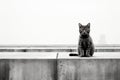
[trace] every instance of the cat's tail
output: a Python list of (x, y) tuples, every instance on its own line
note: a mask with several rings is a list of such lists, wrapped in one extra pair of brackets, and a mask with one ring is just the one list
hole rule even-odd
[(70, 53), (69, 56), (78, 56), (79, 54), (74, 53)]

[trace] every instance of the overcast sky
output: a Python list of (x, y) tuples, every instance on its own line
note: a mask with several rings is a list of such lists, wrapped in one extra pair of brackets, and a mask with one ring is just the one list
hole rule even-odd
[(79, 22), (84, 25), (88, 23), (89, 21), (91, 24), (91, 31), (90, 35), (91, 35), (95, 44), (101, 44), (105, 43), (112, 44), (120, 44), (120, 1), (118, 0), (0, 0), (0, 44), (39, 44), (37, 45), (44, 44), (77, 44), (78, 42), (79, 33), (78, 30), (79, 30), (78, 25)]

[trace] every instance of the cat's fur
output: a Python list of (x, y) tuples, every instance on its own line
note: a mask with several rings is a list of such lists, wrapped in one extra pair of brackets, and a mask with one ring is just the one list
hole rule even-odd
[(88, 25), (83, 25), (79, 23), (78, 26), (79, 24), (79, 33), (80, 33), (78, 47), (78, 55), (82, 57), (88, 57), (93, 56), (94, 52), (94, 45), (91, 38), (89, 34), (90, 32), (90, 23), (86, 24)]

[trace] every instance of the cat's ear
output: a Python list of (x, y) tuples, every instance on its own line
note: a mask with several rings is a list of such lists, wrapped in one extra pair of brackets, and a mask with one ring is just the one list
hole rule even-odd
[(89, 23), (87, 25), (90, 29), (90, 23)]
[(82, 24), (80, 23), (78, 23), (79, 28), (81, 28)]

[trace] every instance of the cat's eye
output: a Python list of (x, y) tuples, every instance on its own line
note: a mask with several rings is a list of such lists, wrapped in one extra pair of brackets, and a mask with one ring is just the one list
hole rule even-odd
[(90, 28), (90, 26), (87, 26), (87, 28)]
[(82, 28), (80, 25), (79, 28)]

